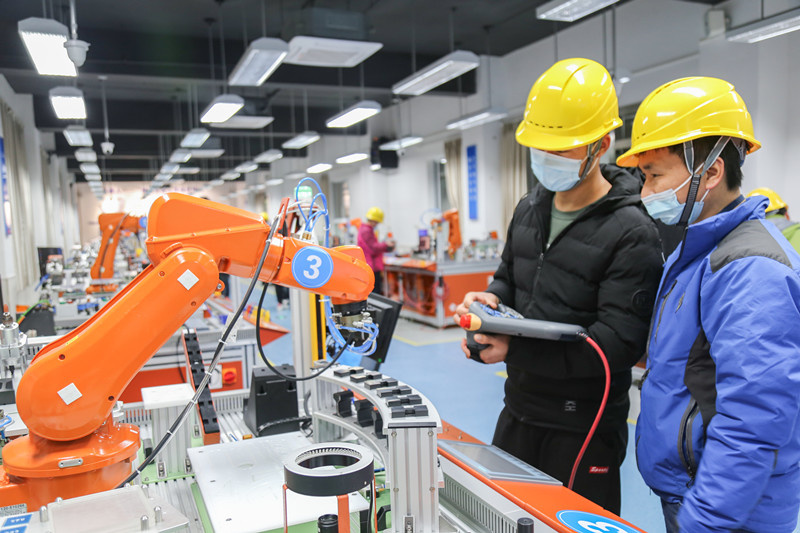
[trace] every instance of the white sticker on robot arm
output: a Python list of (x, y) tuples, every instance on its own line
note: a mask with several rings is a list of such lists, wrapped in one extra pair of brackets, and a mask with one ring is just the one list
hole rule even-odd
[(59, 395), (66, 405), (69, 405), (81, 397), (82, 397), (82, 393), (78, 389), (74, 383), (71, 383), (58, 391), (58, 395)]

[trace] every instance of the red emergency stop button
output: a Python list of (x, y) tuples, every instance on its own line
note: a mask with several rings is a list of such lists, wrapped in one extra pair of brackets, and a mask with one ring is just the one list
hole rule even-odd
[(236, 369), (232, 368), (224, 368), (222, 372), (222, 379), (223, 385), (232, 385), (236, 383), (238, 375)]

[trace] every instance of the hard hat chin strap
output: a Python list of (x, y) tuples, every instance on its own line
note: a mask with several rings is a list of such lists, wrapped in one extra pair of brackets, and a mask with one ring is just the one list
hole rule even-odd
[(700, 181), (710, 167), (720, 155), (724, 148), (731, 138), (726, 136), (721, 136), (717, 141), (702, 165), (694, 170), (694, 150), (692, 141), (687, 141), (683, 143), (685, 167), (692, 172), (690, 185), (685, 204), (679, 220), (678, 225), (686, 226), (691, 215), (699, 188)]
[(583, 181), (588, 174), (599, 155), (602, 145), (602, 137), (601, 139), (587, 146), (587, 156), (586, 163), (583, 169), (580, 173), (580, 181)]

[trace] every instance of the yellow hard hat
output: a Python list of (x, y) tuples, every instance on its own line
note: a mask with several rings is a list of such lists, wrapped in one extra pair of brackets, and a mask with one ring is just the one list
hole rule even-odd
[(647, 96), (638, 109), (633, 123), (631, 148), (617, 159), (618, 166), (638, 166), (638, 155), (649, 150), (657, 149), (708, 136), (727, 136), (744, 140), (748, 143), (747, 154), (756, 151), (761, 145), (754, 137), (751, 117), (742, 98), (728, 81), (710, 77), (691, 77), (675, 80), (663, 85)]
[(367, 211), (366, 216), (367, 220), (374, 221), (380, 223), (382, 223), (384, 219), (384, 214), (383, 210), (377, 207), (372, 207)]
[(789, 207), (774, 190), (765, 187), (761, 187), (753, 190), (746, 195), (750, 197), (758, 195), (765, 196), (770, 200), (766, 211), (768, 213)]
[(574, 58), (557, 62), (540, 76), (531, 89), (522, 121), (516, 130), (516, 139), (519, 144), (541, 150), (562, 151), (589, 144), (602, 138), (608, 133), (623, 124), (618, 112), (618, 101), (612, 79), (605, 67), (590, 59)]

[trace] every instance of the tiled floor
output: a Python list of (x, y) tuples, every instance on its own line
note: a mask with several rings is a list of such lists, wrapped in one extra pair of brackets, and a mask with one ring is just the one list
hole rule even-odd
[[(439, 330), (417, 323), (400, 319), (386, 361), (380, 369), (386, 374), (413, 385), (429, 398), (437, 408), (442, 418), (485, 442), (491, 441), (496, 418), (502, 408), (505, 365), (482, 365), (466, 358), (458, 347), (463, 334), (458, 328)], [(649, 533), (665, 533), (658, 499), (643, 482), (636, 468), (633, 449), (633, 436), (634, 426), (631, 422), (628, 451), (622, 470), (622, 517)], [(291, 361), (291, 333), (266, 347), (269, 358), (280, 363)], [(275, 311), (275, 297), (270, 293), (267, 308), (272, 309), (272, 321), (291, 328), (289, 310)]]

